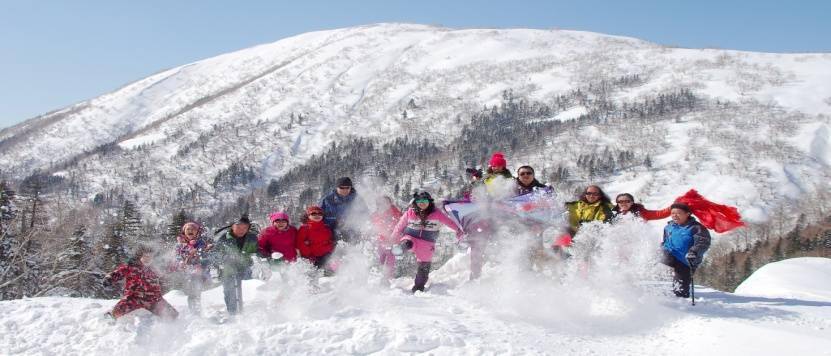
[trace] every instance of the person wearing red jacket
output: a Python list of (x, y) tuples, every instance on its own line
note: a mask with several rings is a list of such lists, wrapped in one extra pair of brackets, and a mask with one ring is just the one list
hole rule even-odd
[(301, 256), (313, 263), (316, 268), (323, 268), (326, 264), (334, 248), (333, 235), (332, 231), (323, 221), (323, 209), (318, 206), (309, 206), (306, 210), (303, 223), (298, 230), (296, 244)]
[(116, 319), (137, 309), (144, 308), (166, 320), (172, 320), (178, 318), (178, 312), (164, 299), (162, 295), (160, 278), (149, 266), (152, 261), (152, 252), (146, 248), (139, 248), (127, 263), (121, 265), (105, 277), (103, 284), (106, 286), (125, 278), (124, 295), (108, 315)]
[(402, 213), (393, 203), (392, 199), (387, 196), (382, 196), (377, 199), (376, 204), (376, 211), (370, 215), (372, 224), (378, 237), (378, 250), (379, 262), (384, 269), (385, 278), (390, 279), (394, 278), (395, 264), (395, 257), (391, 252), (391, 247), (398, 242), (392, 239), (391, 232), (401, 217)]
[(651, 210), (647, 209), (641, 204), (634, 202), (634, 197), (628, 193), (623, 193), (616, 196), (616, 206), (612, 209), (615, 219), (627, 215), (633, 215), (647, 221), (664, 219), (669, 217), (671, 213), (671, 209), (667, 208), (656, 210)]
[(297, 254), (297, 229), (291, 225), (287, 214), (283, 212), (272, 212), (269, 216), (272, 225), (262, 230), (258, 237), (258, 251), (261, 257), (272, 259), (272, 254), (276, 252), (282, 254), (282, 260), (289, 262), (295, 262)]

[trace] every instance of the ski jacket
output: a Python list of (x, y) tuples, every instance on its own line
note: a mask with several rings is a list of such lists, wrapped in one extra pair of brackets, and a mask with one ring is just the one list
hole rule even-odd
[(711, 238), (708, 230), (691, 215), (689, 219), (684, 225), (677, 224), (671, 220), (664, 229), (662, 245), (664, 249), (668, 251), (679, 261), (689, 266), (685, 256), (690, 251), (695, 252), (698, 256), (698, 261), (694, 261), (695, 265), (699, 264), (710, 245)]
[(323, 210), (324, 214), (323, 222), (332, 230), (336, 230), (344, 221), (348, 221), (349, 216), (353, 215), (358, 216), (367, 216), (368, 210), (363, 201), (358, 196), (356, 191), (353, 187), (347, 196), (341, 196), (334, 190), (332, 191), (322, 199), (320, 206)]
[(159, 277), (150, 267), (142, 265), (138, 260), (127, 264), (123, 264), (118, 267), (105, 278), (111, 283), (116, 282), (125, 278), (124, 297), (127, 299), (137, 299), (150, 302), (155, 302), (162, 299), (161, 282)]
[(217, 240), (215, 250), (216, 261), (225, 274), (242, 274), (246, 276), (250, 273), (250, 268), (253, 263), (251, 256), (257, 253), (258, 246), (257, 241), (257, 235), (250, 231), (241, 237), (235, 237), (229, 227)]
[(541, 183), (535, 178), (528, 186), (523, 185), (520, 180), (516, 177), (516, 186), (514, 190), (515, 196), (519, 196), (529, 194), (539, 190), (551, 191), (551, 187)]
[(395, 243), (396, 241), (392, 239), (392, 232), (403, 213), (395, 206), (390, 206), (385, 210), (377, 211), (372, 214), (371, 217), (372, 224), (378, 236), (378, 243), (384, 246), (387, 246)]
[(461, 240), (463, 232), (451, 219), (442, 213), (438, 207), (426, 217), (424, 221), (421, 220), (414, 208), (410, 207), (407, 211), (399, 220), (393, 231), (393, 237), (394, 241), (405, 240), (416, 238), (434, 243), (439, 234), (440, 224), (447, 226), (456, 232), (457, 239)]
[(187, 269), (202, 270), (207, 269), (209, 262), (206, 250), (209, 244), (205, 239), (201, 237), (190, 241), (183, 237), (182, 237), (177, 239), (178, 240), (176, 248), (176, 258), (177, 264), (180, 269)]
[(599, 221), (608, 222), (612, 217), (612, 205), (601, 201), (591, 203), (581, 200), (570, 202), (565, 203), (568, 212), (569, 220), (569, 225), (572, 230), (576, 232), (583, 223), (594, 221)]
[(670, 208), (666, 208), (658, 210), (648, 210), (641, 204), (636, 203), (627, 211), (621, 212), (617, 206), (614, 207), (613, 210), (614, 217), (618, 217), (626, 215), (630, 213), (647, 221), (654, 220), (658, 220), (666, 218), (670, 216), (671, 210)]
[(262, 230), (258, 238), (258, 250), (261, 257), (269, 258), (273, 252), (278, 252), (282, 254), (285, 261), (292, 262), (296, 260), (297, 252), (296, 248), (297, 242), (297, 230), (294, 226), (288, 225), (286, 230), (279, 230), (274, 226), (269, 226)]
[(302, 257), (308, 258), (321, 257), (333, 251), (334, 247), (332, 230), (325, 224), (321, 222), (308, 221), (299, 228), (297, 235), (297, 241), (296, 245), (299, 250)]

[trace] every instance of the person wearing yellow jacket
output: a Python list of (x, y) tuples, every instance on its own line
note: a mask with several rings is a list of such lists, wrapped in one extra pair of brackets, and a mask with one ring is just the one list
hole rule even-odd
[(580, 200), (565, 203), (568, 213), (568, 217), (570, 232), (572, 236), (577, 232), (582, 224), (593, 221), (609, 221), (613, 216), (612, 212), (613, 206), (610, 199), (602, 190), (598, 185), (589, 185), (581, 195)]

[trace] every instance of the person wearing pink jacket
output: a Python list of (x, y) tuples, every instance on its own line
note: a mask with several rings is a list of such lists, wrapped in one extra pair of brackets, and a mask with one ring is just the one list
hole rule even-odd
[(413, 249), (418, 265), (415, 282), (411, 292), (423, 291), (429, 276), (436, 238), (438, 237), (441, 223), (456, 232), (457, 239), (461, 241), (464, 233), (461, 228), (457, 225), (439, 209), (436, 209), (431, 195), (426, 192), (414, 193), (412, 205), (399, 220), (392, 233), (393, 239), (402, 241), (397, 245), (393, 246), (392, 253), (399, 256), (406, 250)]

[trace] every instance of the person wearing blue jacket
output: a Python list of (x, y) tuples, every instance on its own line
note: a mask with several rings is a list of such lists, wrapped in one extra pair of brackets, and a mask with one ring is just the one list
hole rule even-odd
[(662, 247), (663, 256), (661, 262), (674, 269), (673, 292), (677, 297), (688, 298), (690, 294), (690, 287), (691, 275), (703, 260), (704, 254), (710, 246), (711, 237), (708, 230), (693, 217), (689, 206), (681, 203), (671, 204), (671, 220), (664, 229)]
[(358, 195), (349, 177), (342, 177), (337, 180), (336, 188), (323, 198), (320, 205), (324, 213), (324, 218), (323, 222), (332, 230), (336, 241), (340, 241), (349, 242), (358, 235), (361, 227), (357, 221), (351, 221), (360, 219), (367, 220), (369, 215), (368, 209), (363, 201)]

